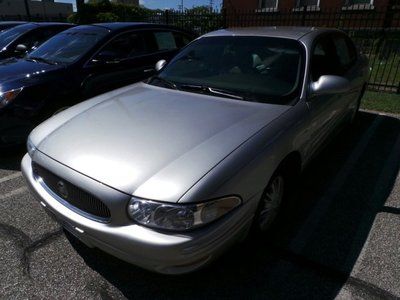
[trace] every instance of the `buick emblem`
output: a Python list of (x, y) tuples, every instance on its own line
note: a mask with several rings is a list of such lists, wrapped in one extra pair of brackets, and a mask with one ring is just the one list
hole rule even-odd
[(59, 193), (62, 198), (67, 199), (68, 197), (68, 191), (66, 186), (64, 182), (62, 181), (58, 181), (57, 186), (57, 187)]

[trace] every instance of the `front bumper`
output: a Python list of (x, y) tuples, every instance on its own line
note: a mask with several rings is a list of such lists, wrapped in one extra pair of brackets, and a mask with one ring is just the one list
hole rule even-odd
[[(31, 190), (44, 208), (52, 215), (70, 232), (88, 246), (98, 248), (125, 261), (149, 270), (167, 274), (178, 274), (190, 272), (202, 267), (222, 253), (225, 249), (244, 235), (250, 227), (255, 207), (248, 202), (220, 220), (203, 228), (186, 233), (168, 233), (157, 231), (133, 223), (113, 219), (113, 212), (110, 223), (102, 223), (88, 218), (62, 204), (59, 200), (57, 195), (48, 190), (40, 180), (34, 176), (31, 165), (32, 161), (28, 153), (22, 160), (22, 172)], [(47, 160), (47, 164), (53, 165), (58, 163), (57, 168), (64, 168), (69, 180), (84, 181), (91, 180), (94, 187), (101, 190), (109, 189), (106, 194), (120, 193), (80, 174), (37, 152), (34, 157), (39, 156), (39, 160)], [(124, 193), (122, 197), (128, 197)]]

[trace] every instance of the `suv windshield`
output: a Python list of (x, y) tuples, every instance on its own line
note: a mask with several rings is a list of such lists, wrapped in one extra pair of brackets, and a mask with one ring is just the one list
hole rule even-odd
[(73, 29), (65, 31), (54, 36), (38, 48), (30, 53), (27, 57), (29, 59), (37, 59), (49, 61), (57, 63), (64, 63), (66, 64), (71, 63), (79, 59), (95, 46), (102, 38), (108, 34), (108, 30), (104, 28), (99, 27), (94, 30), (79, 30)]
[(37, 27), (36, 25), (32, 24), (23, 24), (0, 32), (0, 51), (10, 43), (23, 34), (28, 31), (33, 29)]
[(204, 37), (192, 43), (179, 54), (164, 68), (160, 74), (149, 81), (150, 83), (178, 89), (209, 94), (241, 100), (246, 100), (269, 103), (287, 104), (293, 100), (298, 94), (303, 66), (303, 49), (298, 41), (281, 38), (237, 36)]

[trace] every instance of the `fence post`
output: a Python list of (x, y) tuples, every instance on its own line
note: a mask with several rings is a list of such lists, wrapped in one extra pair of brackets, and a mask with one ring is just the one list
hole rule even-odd
[(165, 11), (165, 22), (168, 26), (169, 22), (169, 11), (167, 8)]
[(227, 10), (224, 6), (224, 8), (222, 8), (222, 28), (227, 28)]
[(28, 0), (24, 0), (25, 9), (27, 17), (27, 20), (30, 21), (31, 19), (30, 9)]
[(305, 26), (306, 17), (307, 11), (307, 5), (305, 5), (303, 6), (302, 17), (301, 22), (301, 26)]

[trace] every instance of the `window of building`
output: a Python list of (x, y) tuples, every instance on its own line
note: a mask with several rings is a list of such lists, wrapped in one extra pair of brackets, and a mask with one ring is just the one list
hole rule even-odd
[(314, 11), (314, 10), (316, 11), (320, 9), (319, 4), (320, 6), (320, 0), (296, 0), (296, 6), (294, 9), (294, 11), (303, 11), (305, 7), (307, 10)]
[(373, 0), (345, 0), (344, 3), (343, 10), (353, 10), (372, 9), (374, 8), (373, 4)]
[(278, 7), (278, 0), (260, 0), (259, 3), (259, 8), (262, 9), (277, 9)]

